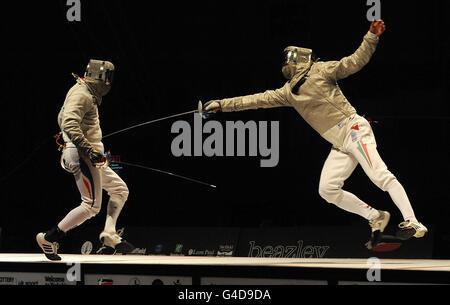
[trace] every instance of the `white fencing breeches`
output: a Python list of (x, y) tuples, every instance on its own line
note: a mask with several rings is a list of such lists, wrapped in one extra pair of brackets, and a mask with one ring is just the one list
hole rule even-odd
[[(100, 211), (102, 203), (102, 191), (105, 189), (110, 197), (108, 204), (107, 217), (105, 227), (105, 231), (115, 231), (115, 223), (128, 197), (129, 191), (124, 181), (109, 167), (103, 168), (95, 168), (88, 159), (80, 157), (76, 148), (72, 143), (67, 143), (62, 157), (62, 161), (65, 169), (74, 175), (75, 181), (81, 196), (81, 204), (70, 212), (58, 225), (61, 230), (66, 232), (98, 214)], [(104, 149), (102, 143), (92, 144), (97, 150), (103, 153)]]
[(359, 215), (369, 220), (375, 218), (379, 215), (377, 211), (354, 195), (342, 189), (346, 180), (349, 178), (359, 164), (372, 182), (382, 190), (389, 193), (394, 202), (400, 210), (405, 220), (415, 220), (415, 215), (405, 191), (394, 175), (390, 172), (378, 153), (376, 141), (371, 127), (368, 121), (361, 116), (355, 115), (344, 128), (347, 128), (347, 135), (343, 147), (333, 147), (329, 156), (325, 163), (322, 171), (319, 189), (320, 196), (328, 202), (332, 203), (345, 210)]

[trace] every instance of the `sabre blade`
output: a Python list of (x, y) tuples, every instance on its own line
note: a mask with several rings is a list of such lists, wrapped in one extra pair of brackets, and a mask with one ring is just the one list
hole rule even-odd
[(115, 161), (111, 163), (115, 163), (129, 166), (139, 168), (156, 172), (176, 177), (185, 180), (199, 184), (200, 184), (213, 188), (217, 188), (217, 186), (195, 179), (176, 174), (169, 172), (153, 168), (140, 165), (121, 161)]
[(110, 137), (114, 135), (122, 133), (126, 131), (147, 125), (166, 120), (174, 118), (179, 117), (198, 112), (198, 110), (194, 110), (190, 111), (165, 117), (149, 121), (119, 130), (109, 134), (103, 136), (103, 139)]

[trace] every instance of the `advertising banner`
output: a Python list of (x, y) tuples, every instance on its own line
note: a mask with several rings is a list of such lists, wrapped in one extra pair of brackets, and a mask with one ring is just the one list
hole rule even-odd
[[(137, 248), (132, 253), (138, 255), (160, 255), (183, 256), (235, 256), (240, 229), (236, 228), (170, 228), (148, 227), (125, 227), (117, 231), (129, 242)], [(100, 230), (93, 228), (85, 228), (71, 234), (64, 243), (62, 251), (66, 253), (79, 254), (113, 254), (110, 249), (103, 248), (98, 238)]]
[(134, 275), (94, 274), (85, 274), (85, 285), (100, 285), (104, 286), (115, 285), (192, 285), (192, 277), (161, 276), (154, 276)]
[(381, 258), (426, 259), (431, 259), (433, 254), (433, 236), (432, 232), (424, 239), (412, 239), (408, 241), (404, 241), (398, 250), (390, 252), (377, 252), (369, 251), (365, 245), (368, 241), (371, 233), (368, 227), (348, 226), (340, 226), (330, 227), (325, 226), (319, 227), (277, 228), (255, 229), (242, 229), (239, 240), (236, 255), (240, 257), (268, 257), (291, 258), (369, 258), (375, 256)]
[(70, 281), (65, 273), (37, 273), (15, 272), (0, 272), (0, 285), (55, 285), (75, 285), (78, 283), (75, 281)]
[[(426, 238), (403, 241), (399, 249), (391, 252), (377, 252), (369, 251), (366, 246), (371, 234), (369, 226), (316, 226), (318, 227), (256, 228), (186, 228), (176, 227), (172, 228), (152, 227), (126, 227), (119, 230), (126, 240), (133, 244), (136, 248), (133, 254), (140, 255), (200, 256), (219, 256), (279, 258), (369, 258), (375, 256), (379, 258), (426, 259), (433, 259), (433, 242), (434, 236), (432, 228)], [(113, 254), (110, 249), (103, 248), (98, 239), (99, 229), (85, 228), (73, 233), (62, 245), (61, 253), (86, 254)]]

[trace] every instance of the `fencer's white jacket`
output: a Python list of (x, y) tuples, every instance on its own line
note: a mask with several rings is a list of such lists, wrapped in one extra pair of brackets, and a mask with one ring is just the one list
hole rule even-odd
[(375, 51), (379, 41), (378, 35), (368, 32), (365, 36), (362, 43), (355, 53), (339, 61), (319, 62), (315, 63), (307, 75), (307, 79), (294, 95), (289, 81), (281, 89), (268, 91), (259, 94), (219, 100), (223, 112), (231, 112), (262, 108), (286, 107), (294, 107), (305, 120), (310, 125), (325, 139), (337, 147), (342, 146), (346, 136), (346, 128), (343, 128), (346, 124), (357, 112), (344, 95), (336, 82), (361, 70), (370, 60)]
[(66, 96), (66, 98), (58, 116), (58, 123), (63, 134), (63, 138), (65, 142), (72, 142), (83, 156), (88, 157), (94, 148), (95, 144), (101, 143), (102, 137), (102, 132), (100, 127), (100, 123), (98, 109), (97, 97), (93, 95), (84, 81), (78, 80), (76, 84), (70, 89)]

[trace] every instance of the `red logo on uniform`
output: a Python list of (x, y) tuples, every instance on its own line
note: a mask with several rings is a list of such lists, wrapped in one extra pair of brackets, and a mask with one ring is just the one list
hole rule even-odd
[(359, 131), (359, 126), (360, 125), (356, 124), (350, 128), (358, 131)]

